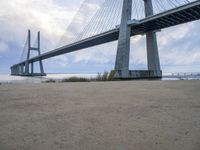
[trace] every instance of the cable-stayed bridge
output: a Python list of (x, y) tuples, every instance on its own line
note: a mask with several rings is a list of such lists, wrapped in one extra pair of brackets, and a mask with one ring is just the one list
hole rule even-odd
[[(75, 29), (70, 31), (77, 34), (74, 35), (67, 33), (60, 41), (66, 41), (71, 38), (71, 42), (46, 53), (41, 54), (40, 49), (40, 32), (33, 47), (31, 45), (31, 34), (29, 30), (28, 35), (23, 51), (22, 58), (25, 54), (25, 59), (16, 64), (11, 67), (11, 74), (14, 75), (30, 76), (45, 75), (43, 67), (42, 60), (83, 49), (118, 40), (118, 44), (115, 67), (111, 74), (117, 78), (139, 78), (162, 77), (162, 72), (160, 66), (159, 56), (157, 44), (156, 32), (162, 29), (200, 19), (200, 1), (198, 0), (194, 1), (190, 0), (151, 0), (105, 0), (105, 1), (94, 15), (81, 30), (78, 34)], [(148, 66), (148, 70), (144, 71), (139, 71), (129, 70), (130, 37), (140, 34), (146, 34), (147, 54)], [(40, 73), (34, 73), (34, 62), (40, 62)], [(38, 51), (38, 56), (30, 58), (30, 51)], [(79, 17), (75, 15), (74, 20), (76, 21)], [(82, 13), (80, 8), (77, 14)], [(73, 28), (72, 24), (68, 28)], [(66, 36), (69, 37), (67, 40)]]

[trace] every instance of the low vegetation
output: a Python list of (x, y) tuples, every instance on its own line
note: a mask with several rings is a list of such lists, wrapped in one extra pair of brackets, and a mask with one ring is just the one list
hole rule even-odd
[(50, 79), (43, 82), (47, 83), (56, 83), (56, 80), (52, 79)]
[(81, 78), (83, 77), (79, 78), (81, 77), (72, 77), (64, 79), (60, 82), (89, 82), (90, 80), (86, 78)]
[[(111, 79), (109, 72), (105, 71), (105, 72), (101, 74), (102, 73), (98, 73), (96, 77), (88, 79), (89, 78), (81, 77), (72, 77), (64, 79), (60, 81), (57, 82), (89, 82), (104, 81), (112, 81), (113, 79), (112, 77)], [(57, 81), (55, 80), (52, 79), (45, 81), (45, 83), (54, 83)]]
[(98, 73), (96, 78), (91, 79), (91, 80), (98, 81), (108, 81), (109, 74), (106, 70), (103, 74), (99, 73)]

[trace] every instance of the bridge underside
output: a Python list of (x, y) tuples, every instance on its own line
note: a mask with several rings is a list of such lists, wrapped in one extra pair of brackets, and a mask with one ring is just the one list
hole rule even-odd
[(130, 26), (132, 26), (132, 35), (141, 34), (145, 33), (149, 31), (159, 30), (170, 27), (185, 23), (186, 23), (200, 19), (200, 1), (198, 1), (187, 5), (161, 13), (153, 16), (151, 16), (139, 21), (138, 23), (133, 20), (130, 22), (129, 23)]
[[(131, 28), (131, 36), (133, 36), (141, 34), (145, 34), (148, 32), (153, 31), (157, 31), (166, 28), (185, 23), (193, 21), (200, 19), (200, 1), (196, 1), (189, 4), (181, 6), (177, 8), (169, 10), (159, 14), (151, 16), (141, 20), (132, 20), (128, 22), (128, 24)], [(71, 44), (63, 47), (61, 47), (51, 51), (32, 58), (28, 60), (29, 63), (34, 62), (40, 61), (46, 59), (60, 55), (76, 51), (94, 46), (114, 41), (118, 40), (119, 36), (119, 29), (117, 26), (116, 29), (111, 30), (92, 37)], [(21, 65), (25, 64), (26, 61), (24, 61), (19, 63), (12, 66), (11, 68), (12, 72), (15, 72), (16, 68), (17, 68)], [(17, 73), (17, 75), (21, 75), (19, 74)]]

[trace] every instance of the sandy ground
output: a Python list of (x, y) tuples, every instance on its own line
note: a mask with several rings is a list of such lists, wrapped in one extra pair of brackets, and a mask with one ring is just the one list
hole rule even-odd
[(26, 84), (0, 85), (0, 150), (81, 150), (200, 150), (200, 81), (126, 81), (124, 82), (109, 82), (87, 83), (63, 83), (57, 84), (53, 83), (45, 84)]

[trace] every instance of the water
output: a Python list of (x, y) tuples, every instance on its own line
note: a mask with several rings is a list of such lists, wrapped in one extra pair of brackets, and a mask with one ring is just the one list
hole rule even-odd
[[(81, 77), (88, 78), (93, 78), (97, 76), (97, 74), (48, 74), (47, 76), (43, 77), (29, 77), (13, 76), (6, 74), (0, 74), (0, 83), (41, 83), (51, 79), (58, 81), (60, 81), (67, 78), (74, 77)], [(178, 73), (176, 74), (168, 73), (164, 73), (164, 76), (162, 80), (200, 80), (200, 74), (184, 74), (186, 73), (182, 74)]]
[(6, 74), (0, 74), (0, 83), (41, 83), (47, 81), (51, 79), (58, 81), (65, 79), (65, 78), (76, 77), (90, 78), (96, 77), (98, 75), (96, 74), (47, 74), (47, 76), (41, 77), (27, 77), (17, 76), (13, 76)]

